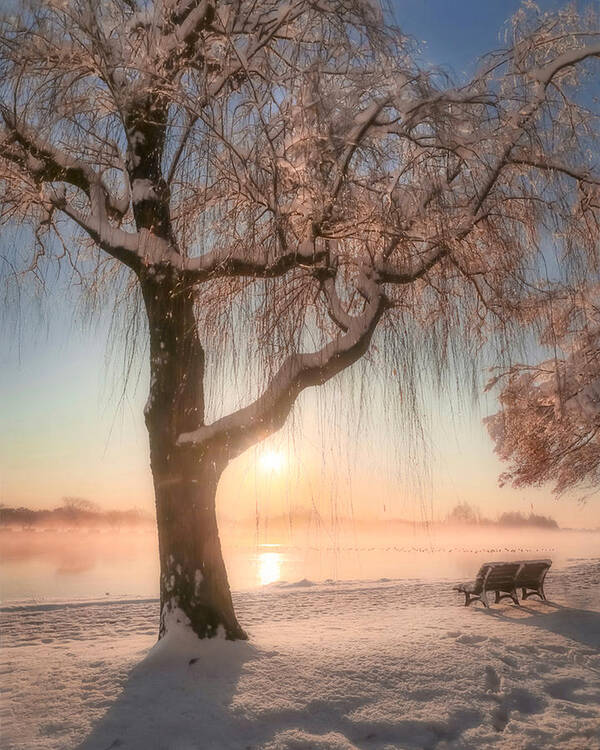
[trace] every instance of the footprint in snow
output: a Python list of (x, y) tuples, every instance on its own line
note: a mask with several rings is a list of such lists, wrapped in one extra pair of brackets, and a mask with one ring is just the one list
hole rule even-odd
[(547, 693), (552, 697), (556, 699), (565, 700), (570, 702), (583, 703), (592, 702), (587, 700), (585, 681), (579, 678), (564, 678), (547, 684), (546, 689)]
[(496, 671), (492, 666), (489, 665), (485, 667), (485, 688), (487, 692), (497, 693), (500, 687), (501, 681)]
[(475, 635), (470, 635), (466, 634), (457, 638), (456, 642), (463, 644), (474, 645), (478, 644), (489, 639), (485, 636)]

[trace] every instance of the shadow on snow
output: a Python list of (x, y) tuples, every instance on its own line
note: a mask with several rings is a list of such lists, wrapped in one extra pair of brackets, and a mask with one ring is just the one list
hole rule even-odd
[(522, 604), (516, 611), (520, 614), (525, 612), (530, 616), (516, 618), (510, 615), (511, 610), (490, 609), (480, 610), (488, 616), (516, 622), (520, 625), (525, 625), (545, 630), (564, 637), (590, 648), (600, 650), (600, 612), (567, 607), (550, 602), (546, 602), (541, 606), (550, 607), (551, 611), (542, 611)]

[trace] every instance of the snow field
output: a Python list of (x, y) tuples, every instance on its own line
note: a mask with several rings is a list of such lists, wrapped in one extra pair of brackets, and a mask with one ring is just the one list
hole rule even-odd
[(8, 750), (109, 750), (259, 750), (404, 750), (467, 750), (471, 748), (599, 750), (600, 744), (600, 560), (576, 563), (548, 575), (547, 592), (553, 603), (528, 600), (520, 609), (504, 601), (485, 612), (479, 604), (465, 609), (448, 582), (396, 581), (281, 584), (236, 595), (240, 619), (249, 630), (251, 642), (198, 641), (185, 629), (155, 646), (157, 602), (145, 600), (2, 611), (2, 747)]

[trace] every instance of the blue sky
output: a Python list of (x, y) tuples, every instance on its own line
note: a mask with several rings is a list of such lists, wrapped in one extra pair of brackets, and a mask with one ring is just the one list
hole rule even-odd
[(459, 75), (472, 71), (474, 63), (483, 53), (502, 46), (501, 33), (506, 19), (519, 8), (520, 4), (517, 0), (392, 0), (396, 19), (400, 27), (421, 43), (424, 58), (428, 59), (433, 63), (450, 67)]
[[(391, 0), (397, 23), (404, 31), (418, 40), (422, 48), (423, 58), (437, 65), (447, 66), (459, 76), (473, 72), (476, 61), (485, 53), (504, 46), (503, 34), (507, 19), (521, 7), (519, 0)], [(558, 0), (540, 0), (537, 4), (541, 10), (548, 10), (566, 5)]]
[[(10, 315), (2, 321), (0, 357), (0, 503), (54, 507), (64, 495), (84, 496), (106, 507), (154, 507), (142, 410), (147, 388), (147, 370), (143, 365), (138, 389), (131, 388), (120, 402), (118, 364), (107, 364), (106, 345), (108, 320), (103, 319), (91, 326), (81, 326), (75, 309), (77, 292), (67, 293), (60, 282), (51, 282), (38, 304), (25, 295), (20, 319)], [(458, 402), (453, 410), (433, 399), (428, 416), (435, 426), (430, 435), (434, 470), (428, 486), (417, 499), (413, 485), (393, 478), (388, 459), (385, 468), (371, 452), (363, 470), (351, 483), (352, 506), (358, 515), (369, 512), (373, 487), (377, 486), (380, 499), (373, 512), (418, 517), (425, 506), (433, 516), (442, 516), (456, 503), (466, 500), (479, 506), (485, 515), (494, 516), (503, 509), (552, 513), (564, 526), (599, 526), (600, 514), (597, 502), (580, 505), (571, 500), (555, 501), (548, 489), (518, 491), (498, 488), (496, 478), (502, 467), (496, 459), (480, 417), (495, 406), (488, 397), (472, 410)], [(395, 0), (397, 23), (420, 42), (424, 61), (449, 67), (460, 77), (471, 72), (479, 55), (501, 45), (500, 37), (506, 17), (520, 6), (516, 0)], [(312, 395), (302, 399), (307, 415), (301, 441), (304, 453), (290, 461), (289, 471), (267, 490), (293, 502), (304, 502), (314, 492), (323, 494), (323, 468), (319, 466), (318, 434), (318, 418), (310, 416)], [(252, 512), (258, 494), (266, 492), (265, 480), (256, 479), (256, 455), (252, 452), (238, 460), (225, 475), (218, 499), (227, 515), (235, 515), (240, 489), (247, 494), (241, 511)], [(278, 450), (287, 450), (283, 434), (272, 441)], [(337, 494), (347, 482), (338, 478)], [(543, 2), (542, 7), (554, 7), (557, 3)], [(1, 242), (13, 241), (5, 235)]]

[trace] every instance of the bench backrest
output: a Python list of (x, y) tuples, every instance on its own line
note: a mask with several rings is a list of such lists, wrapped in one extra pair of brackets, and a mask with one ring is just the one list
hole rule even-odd
[(537, 560), (533, 561), (527, 561), (523, 562), (522, 567), (517, 576), (515, 582), (515, 587), (537, 588), (542, 583), (547, 572), (551, 564), (551, 560)]
[(480, 593), (484, 585), (487, 590), (496, 590), (511, 591), (515, 586), (515, 576), (522, 563), (518, 562), (487, 562), (482, 565), (478, 572), (475, 580), (474, 593)]
[(488, 590), (497, 590), (512, 591), (515, 586), (515, 577), (521, 565), (521, 562), (511, 562), (509, 563), (489, 563), (488, 566), (490, 569), (485, 582), (485, 588)]
[(548, 559), (542, 560), (503, 562), (488, 562), (483, 564), (476, 575), (474, 593), (480, 593), (485, 585), (486, 590), (492, 590), (511, 591), (517, 587), (538, 588), (543, 581), (548, 570), (552, 563)]

